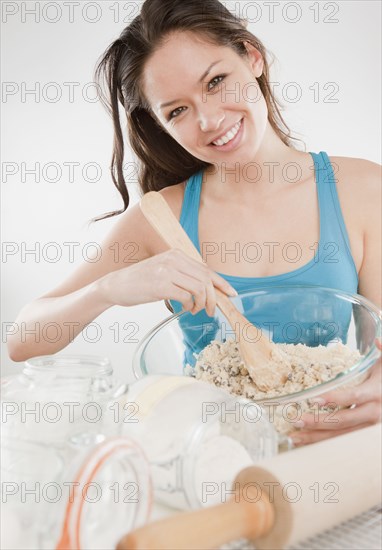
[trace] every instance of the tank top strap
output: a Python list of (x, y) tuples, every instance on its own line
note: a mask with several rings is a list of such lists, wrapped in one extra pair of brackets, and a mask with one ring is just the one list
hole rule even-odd
[(198, 232), (198, 218), (203, 171), (201, 170), (189, 178), (187, 182), (184, 194), (180, 219), (180, 223), (195, 246), (199, 251)]
[[(346, 255), (355, 269), (354, 262), (351, 252), (350, 242), (342, 213), (336, 186), (336, 180), (332, 165), (326, 152), (322, 151), (318, 153), (310, 152), (314, 162), (314, 166), (319, 212), (319, 223), (320, 227), (319, 244), (322, 253), (327, 254), (332, 251), (334, 255), (334, 248)], [(199, 234), (198, 230), (199, 208), (203, 174), (203, 169), (189, 177), (185, 188), (180, 219), (180, 223), (195, 246), (199, 251)]]
[(336, 180), (332, 165), (326, 152), (322, 151), (319, 153), (311, 153), (314, 161), (320, 217), (320, 243), (324, 245), (331, 242), (338, 246), (343, 242), (348, 255), (352, 258), (351, 252), (350, 243), (343, 216), (336, 187)]

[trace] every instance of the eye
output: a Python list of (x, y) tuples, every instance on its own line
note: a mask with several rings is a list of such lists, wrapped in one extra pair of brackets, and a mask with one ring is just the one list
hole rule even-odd
[(223, 75), (219, 75), (214, 78), (209, 82), (207, 86), (209, 92), (212, 88), (213, 89), (225, 79), (226, 75), (224, 73)]
[[(207, 88), (209, 92), (210, 91), (217, 87), (226, 77), (227, 76), (226, 74), (222, 74), (215, 77), (207, 84)], [(170, 121), (175, 118), (177, 118), (182, 111), (186, 109), (186, 107), (178, 107), (169, 113), (167, 120)]]
[(186, 107), (179, 107), (169, 113), (168, 118), (168, 120), (170, 120), (177, 117)]

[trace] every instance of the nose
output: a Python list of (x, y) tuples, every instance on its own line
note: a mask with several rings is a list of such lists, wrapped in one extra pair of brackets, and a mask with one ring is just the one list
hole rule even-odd
[(224, 112), (205, 106), (204, 110), (199, 108), (198, 115), (198, 119), (200, 127), (203, 132), (210, 132), (218, 130), (225, 118)]

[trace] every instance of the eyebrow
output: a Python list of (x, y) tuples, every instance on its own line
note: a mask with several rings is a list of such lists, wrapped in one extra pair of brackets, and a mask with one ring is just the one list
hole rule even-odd
[[(201, 77), (198, 82), (201, 83), (202, 83), (206, 76), (208, 76), (208, 75), (213, 67), (222, 61), (223, 60), (219, 60), (214, 62), (206, 69), (206, 70)], [(162, 103), (159, 107), (159, 109), (162, 109), (169, 106), (179, 102), (181, 101), (180, 99), (176, 99), (168, 102)]]

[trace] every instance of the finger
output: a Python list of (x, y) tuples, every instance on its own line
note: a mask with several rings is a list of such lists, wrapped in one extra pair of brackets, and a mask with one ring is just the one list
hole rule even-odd
[(305, 445), (314, 443), (348, 433), (370, 426), (371, 423), (367, 423), (359, 425), (353, 427), (336, 431), (330, 430), (304, 431), (297, 431), (290, 434), (290, 438), (292, 439), (294, 446), (299, 447)]
[(381, 352), (382, 350), (382, 340), (378, 338), (376, 338), (375, 341), (376, 346)]
[[(179, 272), (175, 272), (172, 276), (172, 283), (190, 293), (193, 298), (192, 307), (188, 310), (194, 315), (204, 309), (209, 308), (207, 313), (213, 312), (215, 300), (215, 292), (211, 282), (209, 281), (206, 282), (202, 280), (196, 279), (188, 275)], [(209, 292), (209, 303), (207, 303), (207, 292)]]
[(170, 300), (174, 300), (182, 304), (182, 308), (186, 311), (190, 311), (194, 306), (194, 301), (191, 293), (178, 286), (172, 283), (169, 288), (168, 294), (164, 299)]
[(209, 281), (206, 286), (206, 310), (207, 314), (211, 317), (214, 317), (215, 313), (216, 303), (216, 293), (213, 285), (211, 281)]
[(219, 288), (223, 292), (229, 296), (237, 296), (236, 290), (222, 277), (212, 270), (205, 264), (187, 256), (186, 254), (182, 253), (178, 267), (181, 272), (194, 277), (199, 280), (211, 280), (214, 287)]
[(333, 403), (341, 407), (346, 407), (354, 404), (359, 405), (375, 398), (376, 391), (375, 382), (371, 374), (365, 381), (357, 385), (347, 388), (343, 388), (325, 393), (318, 398), (312, 399), (312, 402), (316, 403), (321, 406), (329, 403)]
[(381, 404), (377, 401), (370, 401), (354, 408), (341, 409), (331, 412), (320, 412), (306, 413), (302, 416), (301, 421), (294, 426), (315, 431), (319, 430), (332, 431), (336, 431), (353, 427), (365, 423), (375, 423), (381, 421)]
[(206, 289), (203, 283), (198, 282), (195, 287), (195, 290), (192, 291), (194, 302), (193, 308), (189, 311), (194, 315), (206, 308)]
[(312, 399), (311, 401), (320, 405), (330, 402), (336, 403), (340, 406), (349, 406), (353, 404), (361, 404), (377, 398), (381, 395), (382, 386), (381, 388), (382, 364), (381, 359), (378, 359), (369, 370), (365, 380), (348, 388), (345, 387), (325, 393), (316, 398)]
[[(215, 315), (216, 301), (216, 295), (212, 277), (216, 281), (217, 276), (224, 284), (222, 287), (225, 293), (231, 296), (237, 295), (237, 292), (223, 279), (218, 276), (212, 271), (204, 265), (194, 262), (190, 269), (188, 270), (189, 265), (183, 265), (178, 267), (179, 271), (182, 275), (193, 277), (197, 281), (202, 281), (205, 286), (205, 291), (206, 295), (204, 307), (205, 307), (207, 314), (212, 317)], [(191, 311), (194, 314), (201, 310), (200, 306)]]
[(237, 292), (228, 282), (215, 272), (211, 270), (210, 271), (211, 279), (214, 287), (218, 288), (220, 290), (226, 294), (231, 297), (235, 297), (239, 295), (238, 294)]
[[(206, 289), (204, 283), (186, 275), (178, 273), (174, 276), (173, 280), (173, 284), (178, 287), (188, 292), (191, 297), (191, 307), (186, 308), (194, 315), (206, 307)], [(188, 307), (190, 305), (190, 301), (187, 300)]]

